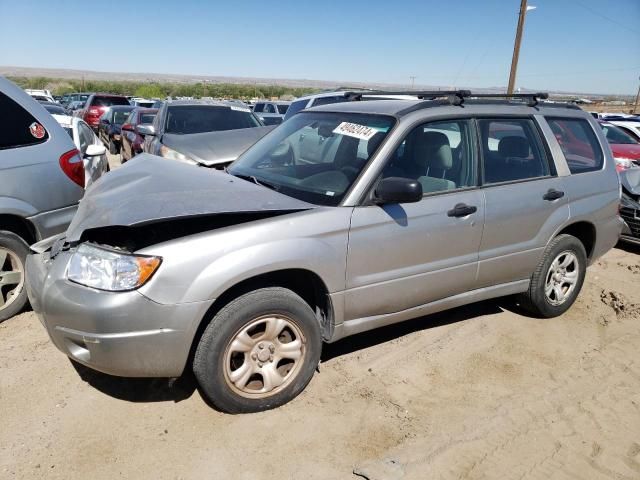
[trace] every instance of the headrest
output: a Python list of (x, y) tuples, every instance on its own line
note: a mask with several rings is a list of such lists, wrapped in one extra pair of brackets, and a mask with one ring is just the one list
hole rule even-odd
[(368, 157), (370, 158), (377, 149), (381, 143), (384, 137), (384, 133), (382, 132), (377, 132), (375, 135), (368, 140), (367, 147)]
[(500, 139), (498, 146), (498, 152), (503, 157), (507, 157), (528, 158), (530, 147), (527, 138), (516, 136), (508, 136)]
[(453, 157), (448, 138), (444, 133), (438, 132), (421, 132), (415, 140), (414, 147), (414, 162), (427, 165), (427, 167), (447, 170), (452, 168), (453, 164)]

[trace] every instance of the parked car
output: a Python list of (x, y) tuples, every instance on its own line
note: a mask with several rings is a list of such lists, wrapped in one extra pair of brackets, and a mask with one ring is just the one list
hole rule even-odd
[(101, 141), (87, 124), (82, 119), (66, 115), (61, 115), (53, 114), (54, 118), (65, 130), (73, 140), (82, 157), (84, 169), (84, 187), (87, 188), (109, 170), (109, 166), (105, 148)]
[(48, 112), (52, 114), (63, 115), (67, 115), (68, 113), (67, 111), (61, 104), (53, 102), (43, 101), (39, 101), (39, 102)]
[(51, 115), (36, 101), (21, 89), (0, 75), (0, 204), (0, 321), (6, 320), (23, 309), (27, 301), (27, 295), (24, 286), (24, 265), (30, 244), (65, 230), (76, 210), (77, 204), (83, 193), (83, 182), (80, 156), (72, 141)]
[(250, 146), (274, 127), (264, 127), (254, 114), (247, 108), (223, 101), (180, 100), (167, 102), (159, 109), (153, 125), (138, 125), (135, 131), (145, 137), (143, 151), (169, 159), (202, 166), (221, 168), (233, 161)]
[[(449, 101), (368, 101), (327, 105), (297, 114), (248, 149), (227, 171), (203, 170), (147, 155), (109, 174), (88, 192), (66, 234), (36, 244), (27, 262), (29, 297), (56, 347), (79, 363), (116, 376), (173, 377), (192, 367), (204, 396), (219, 409), (230, 412), (252, 412), (277, 407), (296, 397), (310, 381), (318, 365), (323, 341), (331, 342), (364, 331), (488, 298), (518, 294), (520, 305), (539, 317), (559, 316), (573, 304), (583, 284), (587, 267), (617, 243), (621, 231), (619, 181), (603, 132), (592, 117), (573, 105), (516, 102), (467, 100), (462, 91)], [(578, 127), (592, 148), (574, 163), (571, 149), (557, 144), (549, 124)], [(514, 132), (497, 140), (490, 135), (507, 130)]]
[(135, 107), (152, 108), (155, 103), (155, 101), (154, 100), (150, 100), (139, 97), (132, 97), (129, 101), (131, 105)]
[(39, 101), (43, 101), (55, 103), (55, 101), (50, 91), (45, 89), (25, 89), (25, 92), (35, 99)]
[(611, 148), (618, 171), (630, 168), (640, 167), (640, 142), (631, 135), (627, 133), (619, 127), (607, 122), (599, 121), (599, 123)]
[(109, 150), (110, 154), (119, 154), (121, 147), (121, 126), (125, 123), (131, 112), (136, 107), (130, 106), (118, 105), (109, 107), (100, 118), (97, 134), (100, 139)]
[(67, 112), (74, 116), (77, 116), (79, 111), (81, 110), (86, 102), (87, 101), (75, 100), (69, 103), (67, 107)]
[(142, 152), (144, 138), (136, 131), (137, 125), (152, 125), (158, 110), (156, 109), (136, 107), (131, 111), (122, 127), (121, 146), (121, 161), (124, 163), (132, 158), (136, 155)]
[(100, 94), (91, 94), (87, 99), (82, 109), (76, 112), (76, 115), (83, 119), (94, 131), (97, 131), (100, 119), (107, 109), (110, 107), (118, 105), (130, 106), (130, 104), (126, 97), (118, 95), (104, 94), (98, 93)]
[(621, 203), (620, 214), (624, 222), (624, 224), (621, 236), (621, 240), (640, 245), (640, 168), (631, 168), (620, 172), (621, 190)]
[(92, 93), (86, 92), (81, 92), (77, 93), (72, 93), (64, 95), (61, 103), (68, 108), (71, 102), (79, 102), (83, 105), (91, 94)]
[(278, 101), (258, 101), (254, 106), (253, 111), (265, 125), (276, 125), (282, 123), (284, 117), (291, 103), (292, 102)]

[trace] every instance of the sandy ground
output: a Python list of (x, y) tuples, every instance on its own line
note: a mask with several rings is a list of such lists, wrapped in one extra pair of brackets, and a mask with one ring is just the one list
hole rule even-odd
[(305, 392), (290, 404), (270, 412), (239, 416), (225, 415), (207, 407), (189, 376), (178, 380), (114, 378), (75, 366), (52, 346), (33, 312), (27, 312), (0, 324), (0, 478), (95, 479), (129, 478), (144, 479), (348, 479), (360, 476), (373, 480), (406, 479), (640, 479), (640, 248), (613, 249), (589, 270), (584, 288), (574, 308), (558, 319), (539, 320), (519, 315), (506, 300), (484, 302), (359, 335), (325, 347), (320, 369)]

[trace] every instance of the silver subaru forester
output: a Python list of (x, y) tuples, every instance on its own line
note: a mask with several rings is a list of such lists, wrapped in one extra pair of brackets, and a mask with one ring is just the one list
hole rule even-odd
[(592, 117), (575, 106), (537, 101), (541, 95), (506, 99), (473, 98), (466, 91), (420, 95), (423, 99), (352, 101), (305, 110), (289, 119), (250, 148), (225, 171), (213, 171), (144, 154), (91, 186), (66, 234), (35, 244), (27, 261), (28, 295), (55, 345), (73, 360), (100, 371), (120, 376), (175, 377), (192, 367), (202, 391), (215, 407), (228, 412), (255, 412), (279, 406), (296, 397), (310, 381), (319, 362), (322, 345), (364, 331), (489, 298), (518, 294), (521, 306), (537, 317), (555, 317), (570, 308), (582, 287), (587, 266), (616, 244), (621, 230), (619, 181), (606, 139)]

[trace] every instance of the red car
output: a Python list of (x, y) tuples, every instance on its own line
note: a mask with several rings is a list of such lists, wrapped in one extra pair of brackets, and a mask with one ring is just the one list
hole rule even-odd
[(142, 152), (142, 146), (145, 139), (136, 130), (137, 125), (153, 123), (155, 117), (157, 113), (158, 109), (136, 107), (131, 113), (121, 128), (121, 162), (123, 163), (134, 157), (137, 154)]
[(123, 96), (110, 94), (94, 93), (89, 96), (82, 109), (78, 111), (76, 115), (83, 119), (90, 127), (96, 131), (98, 130), (100, 119), (109, 107), (116, 105), (122, 105), (129, 106), (130, 104), (127, 98)]

